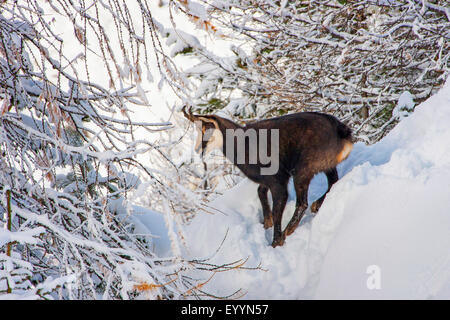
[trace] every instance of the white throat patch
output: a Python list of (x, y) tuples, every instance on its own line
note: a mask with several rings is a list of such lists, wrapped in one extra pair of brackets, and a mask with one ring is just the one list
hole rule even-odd
[(223, 136), (220, 130), (216, 129), (213, 129), (213, 132), (210, 139), (209, 139), (206, 147), (205, 154), (207, 154), (211, 152), (211, 151), (215, 149), (220, 149), (221, 151), (223, 144)]
[[(223, 136), (220, 130), (216, 129), (207, 129), (209, 130), (213, 130), (212, 134), (207, 142), (206, 148), (204, 152), (204, 156), (205, 155), (209, 153), (215, 149), (217, 149), (221, 150), (223, 145)], [(196, 139), (195, 146), (194, 148), (195, 152), (200, 153), (201, 151), (202, 143), (203, 139), (206, 139), (204, 134), (203, 134), (201, 129), (197, 125), (196, 127)]]

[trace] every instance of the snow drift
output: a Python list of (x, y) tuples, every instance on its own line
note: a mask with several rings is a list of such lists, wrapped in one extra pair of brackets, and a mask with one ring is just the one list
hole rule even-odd
[[(200, 212), (186, 228), (186, 255), (195, 258), (210, 258), (209, 262), (219, 264), (248, 259), (244, 267), (260, 267), (256, 270), (240, 269), (218, 273), (205, 285), (204, 290), (220, 296), (226, 296), (241, 288), (245, 299), (296, 299), (303, 298), (348, 299), (407, 299), (450, 298), (450, 79), (439, 92), (417, 107), (411, 116), (402, 120), (384, 139), (372, 146), (357, 143), (350, 157), (337, 168), (341, 179), (334, 185), (318, 214), (314, 217), (309, 209), (296, 231), (288, 237), (283, 247), (271, 248), (272, 230), (263, 229), (261, 207), (257, 194), (257, 185), (246, 179), (210, 204), (218, 212), (214, 214)], [(309, 192), (309, 205), (326, 190), (326, 177), (320, 173), (312, 182)], [(294, 211), (295, 196), (291, 182), (289, 201), (285, 210), (283, 220), (285, 225)], [(201, 275), (197, 269), (195, 276), (209, 278), (209, 274)], [(377, 277), (375, 288), (368, 283)]]

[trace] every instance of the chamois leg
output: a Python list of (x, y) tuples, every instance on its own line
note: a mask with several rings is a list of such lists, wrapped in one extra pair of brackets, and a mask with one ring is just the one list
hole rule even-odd
[(269, 188), (264, 185), (260, 185), (258, 188), (258, 195), (262, 205), (262, 208), (264, 220), (264, 228), (267, 229), (273, 226), (272, 216), (272, 212), (268, 201), (268, 192)]
[(288, 236), (293, 233), (299, 224), (308, 206), (307, 199), (308, 192), (309, 186), (311, 179), (310, 177), (303, 177), (300, 175), (296, 175), (298, 176), (294, 176), (294, 185), (296, 193), (297, 200), (296, 201), (296, 207), (293, 215), (284, 232)]
[(318, 211), (322, 204), (326, 196), (326, 195), (330, 190), (333, 184), (338, 181), (338, 174), (336, 169), (335, 167), (325, 172), (328, 182), (328, 188), (324, 195), (320, 198), (311, 204), (311, 211), (315, 213), (318, 212)]
[(284, 245), (285, 235), (282, 231), (281, 225), (283, 212), (288, 198), (287, 183), (283, 185), (282, 184), (278, 185), (272, 186), (270, 188), (273, 200), (273, 208), (272, 212), (273, 218), (273, 226), (274, 226), (272, 247), (280, 246)]

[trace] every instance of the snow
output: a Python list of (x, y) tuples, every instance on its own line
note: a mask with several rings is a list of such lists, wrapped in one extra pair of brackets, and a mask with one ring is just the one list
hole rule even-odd
[(138, 206), (133, 206), (133, 212), (129, 219), (135, 225), (135, 234), (142, 234), (151, 237), (151, 247), (153, 252), (159, 257), (166, 257), (172, 255), (172, 245), (167, 228), (166, 219), (164, 219), (164, 214)]
[(166, 220), (162, 213), (137, 205), (131, 205), (128, 211), (126, 207), (125, 207), (123, 198), (121, 198), (110, 202), (109, 210), (114, 213), (118, 214), (119, 217), (128, 223), (134, 224), (134, 233), (144, 238), (149, 243), (153, 253), (159, 257), (165, 257), (173, 255), (172, 248), (172, 243), (169, 234)]
[(170, 57), (174, 57), (181, 52), (186, 49), (190, 47), (197, 48), (201, 46), (199, 40), (195, 37), (185, 32), (179, 30), (171, 29), (167, 29), (166, 31), (169, 35), (166, 41), (166, 45), (171, 47)]
[(40, 240), (35, 237), (45, 232), (45, 228), (39, 227), (33, 229), (22, 231), (12, 232), (6, 229), (0, 229), (0, 247), (3, 247), (5, 244), (14, 242), (16, 241), (20, 243), (37, 244)]
[(412, 110), (414, 109), (415, 103), (414, 103), (412, 94), (408, 91), (404, 91), (400, 96), (398, 100), (397, 104), (393, 111), (393, 116), (395, 116), (399, 118), (407, 117)]
[[(241, 288), (245, 299), (450, 299), (450, 199), (448, 195), (450, 184), (450, 125), (450, 79), (446, 85), (436, 94), (415, 108), (414, 113), (404, 119), (381, 141), (371, 146), (357, 143), (349, 158), (337, 167), (341, 179), (334, 185), (318, 214), (314, 216), (308, 210), (299, 227), (287, 240), (283, 247), (271, 248), (272, 230), (263, 229), (261, 207), (257, 194), (257, 185), (246, 179), (209, 204), (218, 211), (214, 214), (200, 212), (184, 230), (186, 237), (185, 255), (194, 258), (209, 258), (208, 262), (220, 265), (241, 259), (246, 261), (245, 266), (257, 270), (239, 269), (218, 273), (204, 286), (204, 290), (219, 296), (226, 296)], [(326, 188), (326, 179), (321, 173), (312, 181), (309, 192), (309, 203), (318, 198)], [(295, 196), (290, 183), (290, 195), (283, 219), (285, 225), (295, 208)], [(192, 272), (197, 276), (209, 277), (197, 270)]]

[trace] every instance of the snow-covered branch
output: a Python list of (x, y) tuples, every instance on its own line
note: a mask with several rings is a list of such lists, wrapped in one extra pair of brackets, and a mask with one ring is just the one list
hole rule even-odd
[[(395, 124), (396, 120), (391, 121), (392, 112), (400, 95), (408, 90), (417, 104), (433, 94), (443, 84), (449, 73), (450, 45), (450, 20), (447, 2), (442, 0), (430, 1), (297, 1), (293, 2), (253, 1), (228, 1), (202, 0), (210, 22), (223, 34), (241, 44), (235, 58), (228, 58), (228, 69), (224, 68), (214, 60), (203, 58), (208, 55), (201, 51), (198, 69), (208, 67), (209, 71), (206, 77), (188, 70), (186, 74), (200, 82), (194, 96), (198, 111), (208, 112), (223, 108), (234, 116), (244, 118), (265, 117), (291, 111), (323, 111), (337, 115), (354, 127), (362, 126), (357, 135), (362, 140), (372, 143), (384, 136)], [(238, 108), (232, 107), (237, 99), (246, 101)], [(390, 125), (384, 126), (387, 121)]]

